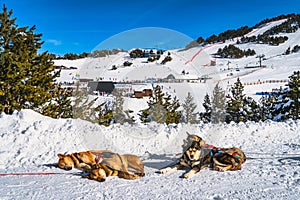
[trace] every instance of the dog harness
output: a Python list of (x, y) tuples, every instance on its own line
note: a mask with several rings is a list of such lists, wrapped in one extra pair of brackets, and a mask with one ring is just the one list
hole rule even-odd
[(102, 153), (98, 152), (93, 152), (91, 153), (95, 155), (95, 161), (96, 163), (100, 163), (101, 162), (103, 158), (102, 157)]
[(212, 145), (207, 144), (202, 148), (206, 148), (211, 149), (210, 154), (212, 156), (214, 156), (216, 154), (226, 153), (230, 155), (234, 158), (238, 160), (239, 162), (239, 157), (237, 152), (234, 152), (231, 154), (228, 153), (221, 148), (218, 148)]
[(237, 153), (238, 152), (235, 152), (231, 155), (239, 161), (239, 157)]

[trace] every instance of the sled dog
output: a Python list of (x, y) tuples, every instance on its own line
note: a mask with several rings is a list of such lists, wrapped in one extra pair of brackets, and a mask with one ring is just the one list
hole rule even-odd
[(58, 166), (59, 168), (67, 170), (71, 170), (72, 168), (76, 168), (81, 169), (90, 173), (82, 178), (88, 178), (94, 180), (103, 181), (109, 176), (117, 176), (121, 178), (130, 179), (136, 179), (144, 176), (144, 164), (138, 156), (130, 154), (125, 154), (121, 155), (113, 152), (109, 150), (92, 150), (88, 151), (68, 154), (64, 155), (62, 154), (58, 154), (59, 159)]
[(188, 168), (188, 170), (184, 175), (183, 173), (183, 178), (189, 178), (200, 171), (201, 169), (205, 168), (210, 167), (214, 170), (220, 171), (235, 170), (241, 170), (241, 165), (245, 162), (246, 158), (243, 152), (238, 148), (224, 148), (218, 149), (206, 148), (202, 147), (198, 141), (193, 141), (192, 143), (183, 154), (179, 161), (176, 163), (163, 169), (159, 170), (159, 173), (164, 174), (171, 171), (179, 170), (184, 168)]

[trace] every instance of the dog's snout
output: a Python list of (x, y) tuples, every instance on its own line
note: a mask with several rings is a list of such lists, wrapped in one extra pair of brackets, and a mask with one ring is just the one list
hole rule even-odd
[(68, 166), (63, 169), (67, 170), (71, 170), (73, 168)]

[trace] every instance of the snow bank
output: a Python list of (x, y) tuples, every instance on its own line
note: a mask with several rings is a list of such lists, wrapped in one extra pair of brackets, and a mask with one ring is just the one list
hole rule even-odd
[[(286, 199), (298, 199), (300, 195), (300, 177), (299, 173), (300, 157), (300, 121), (274, 122), (270, 121), (257, 123), (223, 124), (218, 125), (206, 124), (191, 125), (185, 124), (171, 125), (167, 126), (155, 123), (146, 124), (122, 125), (117, 124), (109, 127), (105, 127), (76, 119), (54, 119), (46, 117), (29, 110), (24, 110), (10, 115), (1, 114), (0, 119), (0, 153), (1, 157), (0, 166), (0, 173), (29, 172), (44, 172), (49, 171), (62, 174), (43, 176), (0, 176), (0, 181), (3, 186), (0, 195), (0, 199), (131, 199), (261, 199), (265, 198)], [(128, 181), (114, 177), (108, 178), (107, 182), (101, 183), (80, 178), (80, 172), (76, 170), (66, 172), (50, 165), (57, 162), (57, 153), (80, 151), (89, 149), (109, 149), (121, 153), (131, 153), (139, 155), (145, 163), (146, 176), (137, 181)], [(172, 163), (181, 151), (182, 140), (186, 137), (186, 132), (199, 135), (205, 139), (207, 143), (223, 147), (239, 147), (244, 150), (248, 158), (241, 171), (227, 172), (223, 173), (205, 169), (191, 179), (185, 180), (179, 178), (183, 171), (162, 175), (154, 173), (160, 168)]]

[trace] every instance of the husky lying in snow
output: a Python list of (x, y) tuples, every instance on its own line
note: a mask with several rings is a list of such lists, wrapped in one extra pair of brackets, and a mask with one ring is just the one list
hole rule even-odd
[(108, 150), (92, 150), (88, 151), (68, 154), (58, 154), (59, 160), (57, 166), (62, 169), (69, 170), (76, 168), (81, 169), (90, 173), (82, 178), (88, 178), (94, 180), (101, 181), (105, 181), (106, 177), (111, 176), (117, 176), (121, 178), (128, 179), (137, 179), (145, 175), (144, 172), (144, 164), (139, 157), (135, 155), (127, 154), (121, 155)]
[[(210, 167), (214, 170), (219, 171), (236, 170), (240, 170), (242, 164), (246, 161), (246, 157), (242, 150), (238, 148), (232, 147), (234, 148), (217, 148), (211, 145), (206, 145), (203, 139), (196, 135), (189, 135), (186, 141), (183, 146), (184, 147), (184, 151), (182, 156), (178, 162), (172, 165), (162, 169), (158, 172), (164, 174), (168, 172), (177, 170), (185, 168), (189, 168), (189, 171), (183, 175), (184, 178), (188, 178), (197, 173), (203, 168)], [(191, 143), (189, 146), (189, 141)]]

